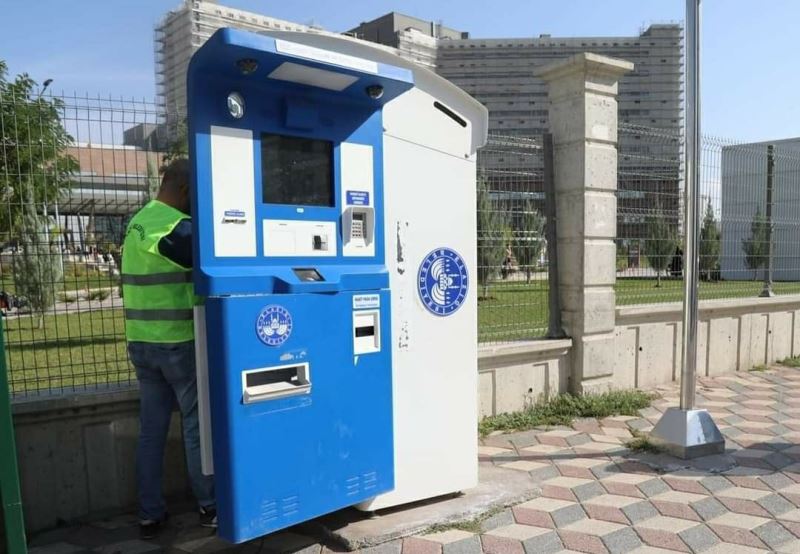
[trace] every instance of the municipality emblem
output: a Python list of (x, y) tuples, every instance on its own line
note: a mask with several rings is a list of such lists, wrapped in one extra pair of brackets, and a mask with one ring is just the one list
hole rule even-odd
[(420, 266), (418, 274), (418, 291), (423, 304), (432, 314), (439, 316), (448, 316), (460, 308), (467, 296), (469, 281), (465, 262), (457, 252), (448, 248), (440, 248), (433, 251), (426, 256)]
[(283, 307), (279, 305), (269, 305), (262, 309), (256, 321), (256, 331), (259, 338), (262, 342), (269, 346), (278, 346), (284, 343), (288, 339), (291, 334), (293, 325), (291, 314)]

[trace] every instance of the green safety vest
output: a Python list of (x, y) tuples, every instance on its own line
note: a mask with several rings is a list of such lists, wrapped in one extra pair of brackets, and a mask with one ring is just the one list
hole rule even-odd
[(125, 316), (126, 337), (128, 341), (155, 343), (174, 343), (194, 340), (193, 307), (197, 303), (191, 278), (191, 269), (184, 268), (160, 254), (158, 246), (161, 239), (170, 233), (181, 220), (188, 218), (186, 214), (158, 200), (152, 200), (133, 217), (128, 226), (123, 245), (121, 275)]

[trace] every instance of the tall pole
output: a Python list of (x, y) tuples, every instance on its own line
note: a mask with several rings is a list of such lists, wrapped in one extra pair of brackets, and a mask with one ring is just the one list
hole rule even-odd
[(766, 186), (766, 224), (767, 260), (764, 267), (763, 280), (763, 288), (759, 296), (762, 297), (773, 297), (775, 294), (772, 289), (773, 281), (774, 257), (773, 230), (773, 221), (772, 217), (773, 201), (774, 156), (774, 145), (771, 144), (767, 146), (767, 163)]
[(687, 0), (686, 13), (686, 123), (684, 179), (685, 189), (685, 212), (684, 283), (682, 352), (680, 409), (691, 410), (695, 408), (695, 391), (697, 355), (699, 248), (699, 205), (700, 117), (700, 81), (699, 76), (700, 54), (700, 0)]
[(692, 458), (725, 452), (724, 438), (707, 410), (695, 408), (697, 353), (699, 250), (699, 187), (701, 143), (700, 122), (700, 0), (686, 0), (686, 68), (684, 166), (685, 202), (684, 291), (681, 361), (681, 378), (680, 407), (667, 409), (652, 431), (651, 440), (673, 454), (683, 458)]

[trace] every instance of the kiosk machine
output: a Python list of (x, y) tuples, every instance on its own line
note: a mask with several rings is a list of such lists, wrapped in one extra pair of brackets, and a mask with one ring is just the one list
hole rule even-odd
[(486, 141), (486, 109), (452, 84), (384, 48), (345, 37), (305, 33), (253, 34), (222, 28), (194, 54), (188, 70), (189, 148), (193, 164), (194, 284), (204, 303), (195, 310), (203, 469), (215, 475), (220, 537), (238, 543), (347, 506), (373, 510), (469, 489), (476, 484), (477, 359), (475, 165), (476, 149)]

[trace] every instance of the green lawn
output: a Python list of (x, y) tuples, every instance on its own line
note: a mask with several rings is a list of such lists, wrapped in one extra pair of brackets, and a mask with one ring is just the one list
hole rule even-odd
[[(94, 269), (87, 269), (84, 264), (74, 265), (68, 262), (65, 266), (64, 278), (61, 281), (60, 291), (69, 291), (86, 289), (105, 288), (117, 286), (119, 282), (119, 278)], [(16, 294), (16, 286), (14, 277), (12, 271), (5, 271), (0, 278), (0, 289), (11, 294)]]
[(122, 309), (107, 309), (75, 313), (46, 316), (43, 329), (34, 329), (35, 321), (27, 316), (5, 319), (7, 360), (9, 364), (11, 389), (13, 393), (32, 392), (38, 390), (68, 388), (82, 389), (104, 384), (128, 380), (133, 375), (127, 359)]
[(548, 281), (532, 281), (527, 284), (523, 281), (518, 282), (501, 282), (491, 285), (485, 298), (483, 289), (479, 290), (478, 317), (479, 322), (478, 333), (480, 342), (487, 342), (514, 340), (542, 336), (546, 331), (548, 323)]
[[(66, 388), (80, 389), (132, 379), (132, 372), (127, 359), (122, 309), (106, 309), (75, 313), (46, 316), (44, 329), (34, 329), (32, 317), (6, 318), (6, 345), (9, 363), (11, 388), (16, 394), (41, 390)], [(541, 337), (546, 333), (548, 318), (548, 282), (535, 280), (527, 284), (523, 281), (499, 282), (489, 287), (488, 298), (483, 298), (483, 290), (479, 290), (479, 341), (484, 342), (497, 342)], [(658, 288), (654, 279), (618, 279), (616, 288), (618, 305), (678, 302), (682, 299), (682, 281), (664, 280)], [(761, 282), (742, 281), (734, 282), (700, 283), (700, 299), (750, 297), (756, 297), (761, 289)], [(779, 294), (800, 293), (800, 282), (775, 283), (774, 290)], [(96, 275), (83, 280), (92, 288), (103, 286)]]
[[(542, 336), (546, 333), (548, 322), (548, 281), (533, 281), (527, 285), (524, 281), (497, 281), (489, 287), (488, 298), (483, 298), (484, 290), (480, 289), (479, 310), (479, 341), (484, 342), (508, 341)], [(644, 278), (621, 278), (616, 281), (616, 305), (655, 304), (683, 301), (683, 281), (674, 279), (662, 279), (660, 288), (656, 286), (656, 279)], [(762, 283), (758, 281), (721, 281), (717, 282), (699, 282), (700, 300), (757, 297), (762, 289)], [(800, 294), (800, 282), (775, 282), (772, 288), (776, 294)]]
[[(617, 280), (616, 290), (617, 296), (617, 305), (647, 304), (671, 302), (681, 302), (683, 297), (683, 281), (674, 279), (662, 279), (660, 288), (656, 286), (656, 279), (633, 278), (623, 278)], [(761, 281), (724, 281), (708, 282), (700, 281), (699, 286), (699, 296), (701, 300), (757, 297), (761, 291), (763, 286)], [(777, 282), (773, 284), (773, 291), (779, 295), (800, 293), (800, 282)]]

